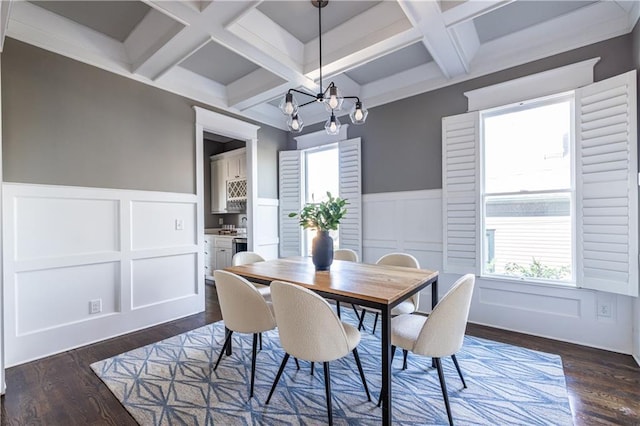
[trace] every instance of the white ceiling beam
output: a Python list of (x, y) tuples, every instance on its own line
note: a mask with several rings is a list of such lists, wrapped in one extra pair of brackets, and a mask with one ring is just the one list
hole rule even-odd
[(467, 1), (458, 3), (456, 6), (442, 12), (443, 21), (445, 26), (449, 27), (460, 23), (472, 20), (477, 17), (504, 6), (514, 1), (515, 0), (484, 0), (480, 1)]
[(151, 9), (144, 17), (141, 22), (137, 25), (124, 42), (125, 49), (132, 63), (132, 72), (139, 72), (140, 68), (156, 53), (184, 28), (186, 24), (175, 20), (159, 11), (155, 9)]
[(449, 33), (446, 26), (441, 12), (438, 3), (433, 1), (419, 1), (397, 0), (414, 27), (420, 30), (423, 35), (423, 42), (429, 51), (434, 60), (440, 67), (445, 77), (452, 78), (469, 72), (469, 64), (464, 59)]
[(460, 23), (450, 28), (449, 31), (454, 42), (455, 43), (457, 52), (463, 57), (463, 63), (467, 64), (466, 67), (467, 72), (470, 72), (469, 67), (481, 45), (477, 31), (473, 21), (469, 20)]
[[(322, 35), (323, 43), (323, 74), (330, 75), (352, 68), (419, 40), (420, 33), (414, 30), (410, 22), (395, 2), (389, 2), (385, 1), (374, 7), (369, 9)], [(304, 74), (314, 79), (319, 78), (319, 46), (318, 37), (306, 43), (304, 50)]]
[(226, 86), (227, 90), (229, 106), (242, 110), (271, 99), (280, 91), (283, 85), (288, 85), (288, 82), (269, 72), (263, 69), (258, 69)]
[(11, 11), (11, 7), (13, 0), (8, 0), (4, 1), (0, 1), (0, 53), (3, 49), (4, 40), (6, 35)]

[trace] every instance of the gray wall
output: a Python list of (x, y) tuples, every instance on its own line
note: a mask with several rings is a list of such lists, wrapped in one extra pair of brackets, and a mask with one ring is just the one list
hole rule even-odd
[[(595, 66), (595, 79), (600, 80), (634, 69), (631, 52), (632, 36), (628, 35), (623, 36), (468, 81), (370, 109), (366, 124), (362, 126), (349, 126), (348, 138), (362, 137), (362, 164), (363, 194), (396, 191), (432, 189), (442, 188), (441, 169), (441, 117), (467, 112), (467, 100), (463, 92), (494, 84), (599, 56), (602, 60)], [(324, 124), (320, 123), (305, 128), (304, 133), (320, 130)], [(295, 149), (294, 135), (289, 135), (288, 149)], [(343, 116), (341, 122), (349, 123), (348, 116)]]
[[(2, 54), (2, 116), (4, 181), (13, 182), (195, 193), (195, 115), (192, 105), (198, 105), (211, 110), (215, 109), (188, 99), (14, 40), (7, 37)], [(259, 157), (258, 171), (259, 180), (258, 197), (271, 197), (277, 194), (276, 163), (270, 164), (287, 142), (286, 132), (258, 123), (261, 127), (258, 133)]]

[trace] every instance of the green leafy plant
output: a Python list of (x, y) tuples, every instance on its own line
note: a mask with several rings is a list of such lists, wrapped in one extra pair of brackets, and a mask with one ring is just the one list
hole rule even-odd
[(299, 217), (299, 224), (305, 229), (315, 229), (321, 231), (337, 230), (340, 221), (346, 214), (348, 210), (344, 207), (348, 204), (347, 200), (339, 197), (333, 197), (330, 192), (327, 192), (328, 200), (322, 202), (306, 204), (299, 213), (295, 212), (289, 213), (288, 217)]
[(528, 265), (523, 266), (514, 262), (510, 262), (505, 265), (505, 273), (508, 275), (526, 277), (552, 279), (563, 279), (569, 276), (571, 271), (570, 266), (566, 265), (558, 267), (553, 267), (542, 264), (542, 263), (534, 258), (532, 258), (532, 263)]

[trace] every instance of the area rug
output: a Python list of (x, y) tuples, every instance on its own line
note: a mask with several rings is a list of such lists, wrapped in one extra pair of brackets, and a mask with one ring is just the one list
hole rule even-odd
[[(263, 334), (263, 349), (258, 352), (254, 397), (249, 399), (251, 336), (234, 334), (232, 356), (223, 358), (216, 372), (212, 369), (224, 341), (224, 323), (217, 322), (183, 334), (94, 363), (90, 366), (137, 421), (143, 425), (318, 425), (327, 423), (323, 369), (318, 367), (312, 377), (309, 363), (301, 362), (299, 371), (291, 358), (269, 405), (265, 402), (284, 353), (279, 344), (277, 330)], [(463, 348), (457, 356), (469, 388), (464, 389), (450, 358), (442, 359), (454, 420), (457, 425), (571, 425), (572, 419), (560, 356), (467, 336)], [(448, 423), (437, 373), (429, 359), (410, 354), (407, 370), (402, 370), (402, 356), (399, 350), (392, 367), (393, 423), (399, 425), (439, 425)], [(335, 425), (376, 425), (381, 423), (381, 409), (367, 399), (352, 355), (331, 363), (331, 379)], [(380, 337), (363, 331), (359, 352), (373, 400), (377, 401), (381, 384), (380, 373)], [(349, 317), (343, 320), (356, 323), (353, 313), (346, 313)]]

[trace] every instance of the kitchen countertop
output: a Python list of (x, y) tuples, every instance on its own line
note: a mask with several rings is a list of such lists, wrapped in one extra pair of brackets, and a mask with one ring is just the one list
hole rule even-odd
[(237, 233), (233, 234), (219, 234), (219, 231), (223, 230), (220, 228), (208, 228), (206, 229), (205, 230), (205, 234), (214, 235), (217, 237), (242, 238), (246, 238), (246, 228), (236, 228)]

